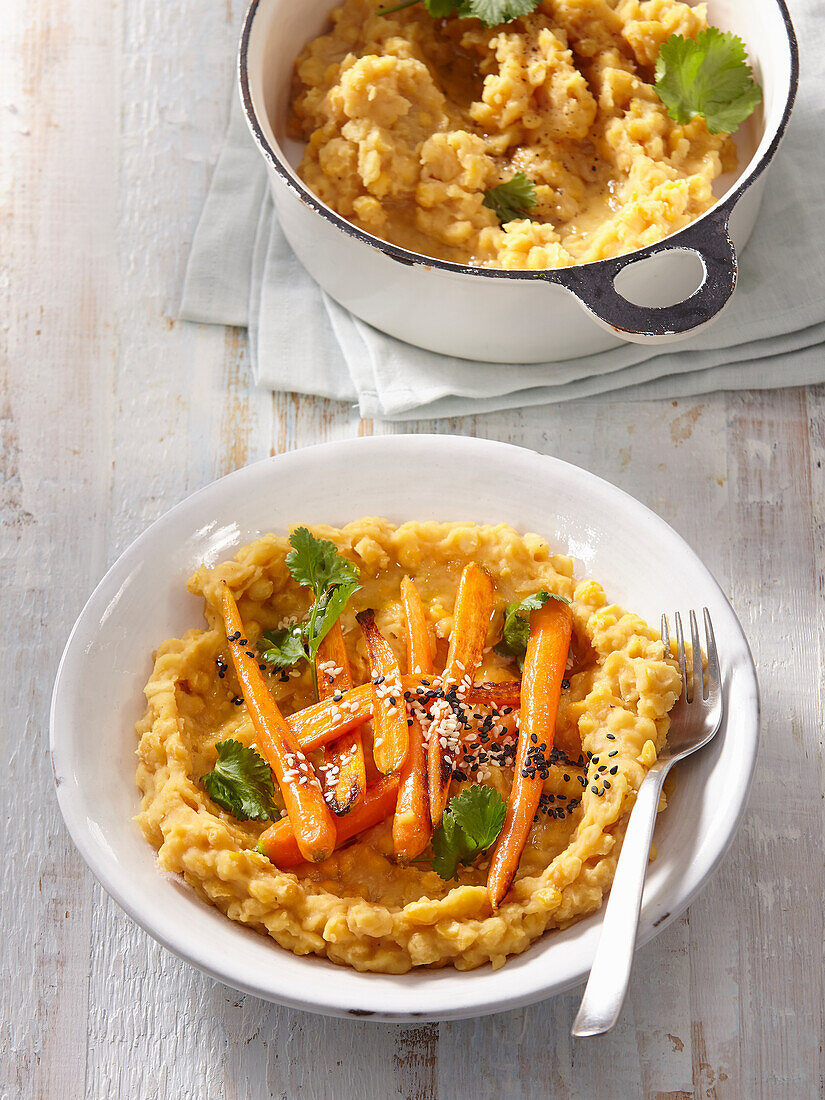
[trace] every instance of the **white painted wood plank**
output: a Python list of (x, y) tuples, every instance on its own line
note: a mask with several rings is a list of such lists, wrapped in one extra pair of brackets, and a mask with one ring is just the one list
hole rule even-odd
[(729, 399), (729, 464), (735, 537), (731, 583), (735, 603), (751, 640), (762, 687), (763, 736), (752, 798), (742, 832), (741, 896), (743, 1011), (740, 1016), (743, 1091), (768, 1095), (813, 1095), (822, 1088), (823, 980), (823, 868), (821, 717), (817, 712), (817, 684), (821, 684), (822, 656), (819, 648), (822, 605), (815, 611), (816, 578), (808, 417), (804, 390), (735, 396)]
[[(406, 425), (363, 424), (348, 406), (253, 390), (244, 335), (175, 322), (186, 251), (223, 133), (241, 0), (210, 5), (90, 0), (12, 0), (0, 9), (0, 204), (0, 232), (3, 370), (0, 509), (3, 621), (27, 620), (27, 642), (4, 636), (1, 797), (8, 810), (6, 859), (0, 873), (4, 904), (1, 1093), (8, 1096), (410, 1097), (808, 1096), (821, 1089), (823, 836), (822, 707), (825, 390), (651, 404), (612, 401)], [(107, 564), (149, 521), (211, 478), (266, 455), (328, 439), (405, 430), (484, 435), (534, 447), (591, 468), (651, 504), (697, 547), (730, 593), (751, 638), (762, 676), (766, 735), (754, 799), (743, 830), (717, 876), (691, 910), (639, 954), (629, 1002), (616, 1033), (594, 1044), (572, 1044), (568, 1032), (579, 994), (485, 1020), (410, 1028), (324, 1020), (245, 998), (199, 975), (149, 940), (91, 882), (58, 821), (44, 749), (48, 693), (61, 644), (82, 601)]]
[[(0, 792), (4, 821), (4, 857), (0, 870), (3, 917), (0, 976), (3, 991), (0, 1093), (8, 1097), (84, 1095), (91, 880), (63, 829), (52, 790), (47, 741), (50, 686), (65, 637), (104, 561), (100, 504), (109, 483), (108, 421), (113, 367), (112, 336), (106, 320), (111, 301), (111, 253), (94, 247), (91, 226), (110, 234), (114, 220), (114, 188), (108, 166), (115, 142), (104, 90), (112, 87), (111, 8), (100, 0), (45, 0), (37, 5), (5, 4), (0, 8), (0, 143), (0, 364), (2, 368), (2, 431), (0, 465), (0, 559), (2, 563), (2, 757)], [(79, 144), (77, 134), (96, 134), (93, 146)]]

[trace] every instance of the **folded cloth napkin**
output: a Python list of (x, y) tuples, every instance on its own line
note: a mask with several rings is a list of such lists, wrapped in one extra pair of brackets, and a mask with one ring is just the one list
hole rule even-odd
[(358, 403), (362, 416), (390, 420), (454, 416), (567, 400), (613, 391), (620, 397), (657, 398), (685, 396), (721, 389), (757, 389), (825, 382), (825, 232), (825, 144), (821, 139), (821, 103), (825, 93), (825, 22), (817, 13), (817, 0), (794, 4), (793, 15), (803, 53), (803, 80), (786, 138), (771, 168), (758, 224), (740, 260), (739, 286), (731, 303), (716, 323), (698, 336), (665, 348), (633, 344), (564, 362), (500, 365), (439, 356), (391, 338), (352, 316), (320, 290), (292, 253), (280, 228), (269, 197), (265, 165), (250, 136), (238, 104), (233, 105), (229, 129), (191, 248), (180, 315), (186, 320), (248, 327), (257, 385)]

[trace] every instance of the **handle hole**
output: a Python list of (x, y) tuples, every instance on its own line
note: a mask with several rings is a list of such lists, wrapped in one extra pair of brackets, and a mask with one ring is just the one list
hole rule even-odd
[(702, 285), (705, 275), (704, 266), (698, 254), (690, 250), (675, 247), (629, 264), (620, 271), (614, 281), (614, 287), (619, 294), (632, 304), (643, 307), (661, 308), (675, 305), (690, 297)]

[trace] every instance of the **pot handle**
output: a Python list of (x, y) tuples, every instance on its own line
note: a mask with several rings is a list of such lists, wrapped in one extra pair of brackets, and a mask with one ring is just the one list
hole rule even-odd
[[(723, 207), (709, 216), (688, 226), (673, 237), (645, 250), (646, 256), (641, 258), (632, 253), (578, 268), (565, 269), (559, 282), (571, 291), (589, 313), (605, 328), (632, 342), (645, 343), (663, 343), (700, 330), (710, 323), (729, 301), (737, 282), (737, 257), (728, 229), (729, 212)], [(670, 251), (692, 251), (701, 261), (704, 274), (702, 283), (689, 297), (678, 303), (664, 307), (640, 306), (629, 301), (616, 290), (614, 281), (622, 270), (649, 257)]]

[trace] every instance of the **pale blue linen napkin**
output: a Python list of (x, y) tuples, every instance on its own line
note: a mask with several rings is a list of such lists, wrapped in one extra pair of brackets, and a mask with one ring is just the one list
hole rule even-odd
[(772, 388), (825, 381), (825, 143), (822, 139), (822, 103), (825, 98), (825, 21), (815, 15), (815, 0), (809, 0), (792, 10), (801, 44), (803, 78), (790, 128), (770, 172), (759, 222), (740, 260), (739, 286), (732, 302), (717, 322), (702, 334), (667, 349), (629, 344), (599, 354), (559, 363), (499, 365), (439, 356), (390, 338), (350, 315), (320, 290), (293, 255), (278, 224), (268, 193), (265, 166), (251, 139), (238, 104), (233, 104), (229, 129), (192, 246), (181, 308), (182, 319), (248, 327), (256, 382), (262, 386), (358, 403), (362, 416), (394, 420), (462, 415), (572, 399), (613, 391), (624, 397), (655, 398), (688, 396), (720, 389)]

